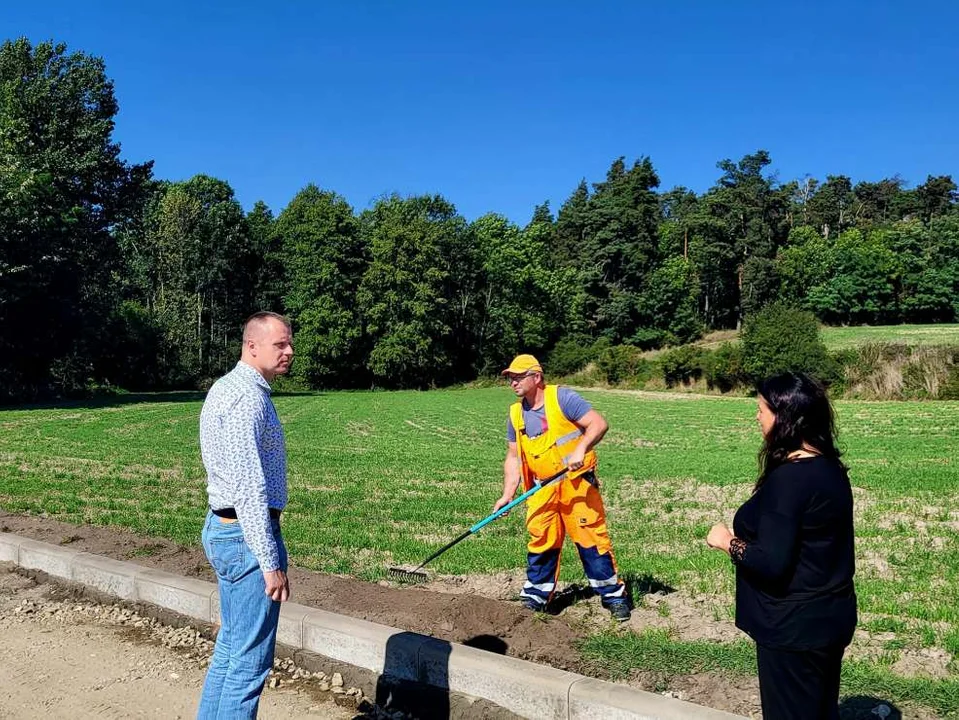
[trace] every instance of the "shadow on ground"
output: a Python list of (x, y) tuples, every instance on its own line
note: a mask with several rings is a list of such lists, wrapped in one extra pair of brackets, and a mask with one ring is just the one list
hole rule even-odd
[(623, 576), (627, 589), (627, 593), (633, 602), (637, 596), (652, 594), (660, 594), (667, 595), (676, 592), (675, 588), (662, 582), (656, 578), (648, 574), (638, 575), (631, 573), (627, 573)]
[[(470, 718), (486, 718), (490, 720), (506, 720), (516, 715), (487, 701), (482, 701), (451, 692), (449, 685), (449, 658), (453, 650), (452, 643), (413, 632), (399, 632), (387, 640), (383, 671), (377, 680), (375, 702), (378, 707), (388, 712), (399, 711), (424, 720), (456, 720)], [(491, 635), (478, 635), (464, 640), (463, 645), (500, 655), (506, 655), (508, 646), (504, 639)]]
[(902, 720), (903, 716), (901, 710), (889, 700), (867, 695), (858, 695), (848, 697), (842, 700), (839, 706), (839, 715), (841, 720)]
[[(641, 575), (627, 573), (622, 576), (626, 587), (627, 601), (631, 609), (635, 607), (635, 598), (648, 594), (669, 594), (675, 592), (675, 588), (666, 584), (647, 574)], [(568, 586), (556, 592), (546, 608), (548, 614), (557, 615), (578, 602), (593, 597), (596, 593), (591, 587), (577, 583)]]

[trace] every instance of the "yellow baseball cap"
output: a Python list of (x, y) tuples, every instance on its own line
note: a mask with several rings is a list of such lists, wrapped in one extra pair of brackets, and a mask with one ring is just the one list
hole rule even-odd
[(539, 362), (533, 355), (527, 354), (522, 354), (515, 357), (507, 368), (501, 372), (501, 375), (514, 374), (520, 374), (528, 372), (537, 372), (542, 373), (543, 369)]

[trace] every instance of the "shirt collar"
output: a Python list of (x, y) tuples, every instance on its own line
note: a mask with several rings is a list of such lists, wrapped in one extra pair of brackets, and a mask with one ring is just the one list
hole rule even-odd
[(237, 375), (248, 382), (258, 386), (264, 390), (267, 394), (271, 394), (272, 390), (271, 387), (264, 377), (254, 368), (250, 365), (240, 360), (234, 370)]

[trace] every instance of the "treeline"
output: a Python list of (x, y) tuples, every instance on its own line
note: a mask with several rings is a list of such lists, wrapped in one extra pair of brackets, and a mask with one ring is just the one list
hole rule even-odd
[(236, 361), (241, 321), (255, 309), (272, 309), (291, 316), (296, 340), (295, 378), (308, 387), (425, 387), (467, 380), (494, 371), (520, 349), (548, 357), (602, 344), (646, 349), (689, 342), (708, 329), (737, 327), (744, 318), (776, 300), (788, 300), (829, 323), (950, 322), (959, 319), (959, 205), (951, 176), (932, 176), (911, 190), (899, 177), (855, 184), (846, 176), (783, 182), (768, 172), (771, 160), (765, 151), (718, 163), (720, 179), (702, 195), (681, 187), (663, 192), (651, 159), (615, 160), (602, 182), (579, 184), (554, 215), (547, 202), (534, 209), (525, 227), (492, 213), (468, 223), (443, 196), (384, 196), (359, 213), (335, 192), (309, 185), (276, 215), (261, 202), (245, 213), (227, 182), (201, 174), (183, 183), (154, 179), (151, 164), (128, 165), (112, 137), (117, 104), (102, 60), (58, 45), (19, 40), (0, 45), (0, 397), (12, 400), (82, 392), (104, 385), (132, 389), (189, 388), (221, 373)]

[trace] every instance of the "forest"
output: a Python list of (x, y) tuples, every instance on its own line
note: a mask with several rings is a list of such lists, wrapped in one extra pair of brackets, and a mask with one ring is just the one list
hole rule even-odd
[(690, 343), (712, 329), (738, 328), (748, 317), (777, 301), (808, 311), (828, 325), (956, 322), (959, 318), (959, 196), (952, 176), (931, 174), (913, 186), (898, 176), (863, 181), (842, 174), (784, 179), (772, 172), (773, 160), (766, 150), (718, 162), (716, 183), (700, 194), (684, 187), (662, 188), (652, 157), (614, 157), (604, 178), (583, 179), (557, 209), (546, 202), (530, 210), (528, 223), (518, 224), (495, 212), (467, 221), (446, 197), (385, 195), (357, 210), (333, 189), (306, 185), (281, 209), (258, 202), (245, 211), (227, 180), (201, 174), (176, 182), (154, 176), (152, 164), (125, 162), (113, 133), (118, 104), (103, 59), (53, 42), (33, 44), (22, 38), (0, 46), (0, 401), (17, 402), (87, 393), (99, 389), (151, 390), (199, 387), (236, 363), (243, 319), (260, 308), (288, 315), (295, 333), (294, 380), (305, 388), (422, 388), (449, 385), (494, 373), (518, 351), (549, 356), (558, 347), (627, 346), (645, 350)]

